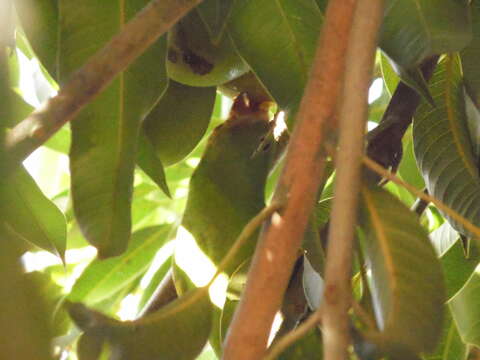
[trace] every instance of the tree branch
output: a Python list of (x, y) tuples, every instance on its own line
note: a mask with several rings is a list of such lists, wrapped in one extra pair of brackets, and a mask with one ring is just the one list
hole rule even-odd
[(329, 3), (313, 66), (297, 118), (297, 125), (291, 138), (284, 168), (273, 198), (280, 203), (287, 202), (282, 215), (274, 215), (261, 234), (248, 276), (246, 287), (231, 324), (226, 340), (223, 359), (234, 360), (253, 360), (262, 358), (266, 350), (268, 337), (273, 319), (281, 303), (316, 197), (317, 190), (325, 165), (325, 156), (322, 146), (327, 136), (334, 138), (334, 115), (342, 84), (346, 51), (354, 10), (357, 0), (331, 0)]
[(157, 38), (168, 30), (189, 11), (203, 0), (154, 0), (140, 12), (102, 49), (92, 56), (86, 64), (70, 77), (69, 81), (59, 90), (58, 95), (49, 100), (38, 110), (25, 119), (7, 134), (5, 147), (9, 166), (16, 166), (47, 140), (66, 123), (74, 118), (80, 110), (105, 88), (113, 79), (147, 49)]
[(339, 133), (339, 146), (336, 157), (337, 168), (335, 189), (331, 215), (325, 274), (325, 284), (322, 322), (323, 328), (324, 360), (343, 360), (348, 358), (348, 347), (350, 343), (350, 323), (348, 313), (351, 303), (351, 269), (354, 237), (357, 215), (357, 206), (360, 187), (365, 128), (368, 116), (368, 91), (372, 76), (377, 44), (378, 32), (383, 18), (384, 0), (359, 0), (356, 8), (346, 61), (344, 87), (339, 116), (340, 126)]
[[(402, 159), (403, 151), (402, 139), (406, 131), (412, 122), (413, 116), (419, 104), (421, 99), (418, 92), (401, 81), (395, 90), (382, 118), (378, 126), (367, 134), (367, 139), (368, 143), (366, 152), (369, 157), (381, 165), (386, 168), (391, 168), (395, 173)], [(429, 81), (432, 76), (438, 61), (439, 56), (434, 56), (424, 61), (420, 67), (422, 74), (426, 81)], [(381, 180), (376, 173), (369, 173), (368, 176), (372, 178), (372, 182), (377, 183)]]

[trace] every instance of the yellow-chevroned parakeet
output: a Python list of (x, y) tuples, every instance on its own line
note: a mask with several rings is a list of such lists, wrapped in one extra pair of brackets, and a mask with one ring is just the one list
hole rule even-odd
[[(247, 95), (241, 94), (235, 100), (228, 120), (216, 128), (210, 138), (203, 156), (191, 179), (188, 199), (181, 227), (177, 237), (177, 246), (175, 256), (175, 277), (176, 285), (180, 293), (186, 290), (190, 281), (196, 286), (204, 286), (213, 274), (205, 270), (205, 261), (207, 257), (216, 268), (246, 224), (265, 206), (264, 189), (268, 174), (280, 150), (279, 143), (273, 138), (259, 152), (258, 147), (269, 133), (274, 123), (269, 120), (268, 104), (249, 100)], [(249, 259), (255, 246), (255, 239), (251, 238), (243, 247), (232, 262), (224, 270), (230, 276), (244, 261)]]

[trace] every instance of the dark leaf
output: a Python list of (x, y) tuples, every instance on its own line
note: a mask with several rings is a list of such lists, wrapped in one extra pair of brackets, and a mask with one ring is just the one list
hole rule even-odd
[(442, 269), (439, 261), (425, 231), (418, 222), (418, 217), (392, 195), (383, 189), (362, 187), (362, 228), (364, 232), (362, 244), (367, 262), (372, 274), (371, 289), (374, 310), (379, 330), (374, 342), (378, 344), (389, 354), (399, 351), (399, 353), (416, 353), (434, 350), (441, 336), (443, 305), (445, 299)]

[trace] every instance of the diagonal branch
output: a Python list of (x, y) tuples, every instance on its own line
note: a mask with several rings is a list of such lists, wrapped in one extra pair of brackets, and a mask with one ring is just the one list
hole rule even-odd
[(312, 70), (297, 118), (298, 122), (290, 142), (285, 166), (273, 199), (281, 203), (287, 201), (282, 215), (273, 216), (270, 224), (266, 226), (259, 240), (249, 273), (247, 283), (240, 303), (236, 311), (227, 336), (223, 359), (234, 360), (253, 360), (262, 358), (266, 350), (268, 337), (273, 319), (280, 306), (314, 203), (317, 191), (325, 165), (325, 157), (322, 146), (327, 136), (334, 137), (335, 126), (334, 115), (342, 84), (346, 51), (354, 10), (357, 0), (331, 0), (329, 3)]
[(66, 123), (74, 118), (82, 108), (96, 97), (120, 72), (124, 70), (154, 42), (189, 11), (203, 0), (154, 0), (141, 11), (102, 49), (95, 54), (85, 65), (72, 75), (68, 82), (61, 88), (57, 95), (49, 100), (38, 110), (34, 112), (8, 133), (5, 141), (7, 166), (12, 167), (18, 164), (47, 140)]

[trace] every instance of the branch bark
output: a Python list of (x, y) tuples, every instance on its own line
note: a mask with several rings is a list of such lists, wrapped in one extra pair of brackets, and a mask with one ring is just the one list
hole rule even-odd
[(8, 166), (16, 166), (47, 140), (66, 123), (74, 118), (83, 107), (91, 101), (122, 71), (147, 49), (160, 36), (168, 30), (189, 11), (203, 0), (154, 0), (140, 12), (107, 45), (93, 56), (85, 65), (72, 75), (70, 79), (60, 90), (57, 95), (45, 103), (42, 108), (34, 112), (20, 123), (7, 134), (5, 144)]
[[(401, 81), (396, 88), (381, 120), (378, 126), (367, 134), (367, 139), (368, 143), (366, 152), (369, 157), (381, 165), (386, 168), (391, 168), (395, 173), (402, 159), (403, 150), (402, 138), (413, 120), (413, 116), (419, 104), (421, 99), (418, 92)], [(439, 56), (436, 55), (424, 61), (420, 67), (424, 78), (428, 82), (432, 76), (438, 61)], [(374, 183), (378, 183), (381, 180), (376, 173), (368, 173)]]
[(285, 165), (274, 196), (275, 201), (286, 204), (283, 214), (272, 217), (270, 223), (266, 225), (259, 240), (249, 273), (245, 290), (230, 327), (226, 340), (223, 358), (228, 360), (261, 359), (265, 354), (269, 332), (275, 314), (279, 308), (315, 201), (317, 190), (325, 165), (325, 156), (322, 145), (328, 135), (334, 137), (335, 122), (334, 118), (337, 101), (340, 95), (344, 69), (346, 51), (354, 10), (357, 0), (331, 0), (329, 3), (312, 70), (298, 114), (296, 127), (290, 142)]
[(358, 0), (347, 54), (343, 95), (339, 115), (339, 146), (336, 157), (337, 169), (328, 243), (322, 320), (323, 330), (324, 360), (348, 360), (348, 347), (350, 343), (350, 323), (348, 312), (351, 305), (351, 268), (354, 236), (357, 216), (357, 206), (361, 180), (361, 172), (365, 130), (368, 114), (368, 89), (371, 81), (377, 44), (378, 32), (383, 18), (384, 6), (383, 0)]

